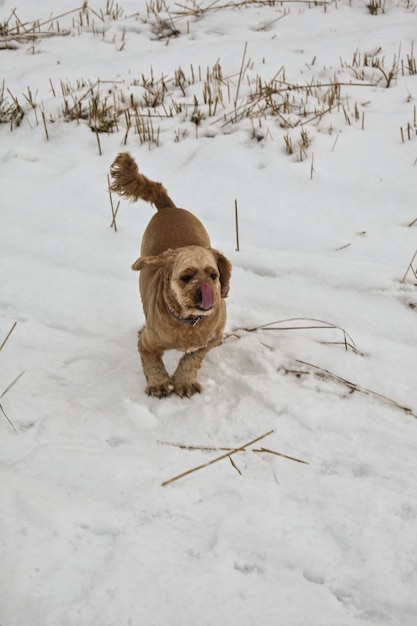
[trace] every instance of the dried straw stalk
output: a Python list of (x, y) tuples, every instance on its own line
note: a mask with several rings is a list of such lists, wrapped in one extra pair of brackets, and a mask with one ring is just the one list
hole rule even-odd
[(230, 457), (238, 452), (243, 451), (250, 446), (273, 433), (273, 430), (272, 430), (258, 437), (239, 447), (235, 448), (208, 462), (188, 470), (162, 483), (162, 486), (165, 486), (169, 484), (194, 472), (198, 471), (222, 460), (228, 457), (230, 461)]
[(1, 344), (0, 347), (0, 351), (2, 350), (8, 340), (15, 328), (17, 324), (17, 322), (14, 322), (12, 326), (8, 332), (5, 338)]
[[(401, 405), (396, 401), (380, 393), (351, 382), (327, 370), (313, 364), (301, 360), (297, 360), (297, 362), (312, 368), (316, 370), (316, 376), (317, 376), (323, 379), (327, 378), (345, 385), (351, 392), (359, 392), (376, 398), (401, 410), (415, 418), (417, 418), (417, 414), (413, 410), (408, 407)], [(302, 373), (306, 374), (311, 372), (298, 372), (298, 374)], [(297, 373), (296, 371), (291, 373)]]

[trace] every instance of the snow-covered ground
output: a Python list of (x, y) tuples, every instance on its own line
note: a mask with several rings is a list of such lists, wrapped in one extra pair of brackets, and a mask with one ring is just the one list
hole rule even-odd
[[(8, 41), (14, 49), (0, 49), (3, 109), (18, 101), (25, 113), (19, 127), (0, 125), (1, 218), (0, 346), (14, 322), (18, 322), (0, 354), (0, 407), (0, 427), (0, 626), (363, 626), (415, 626), (417, 618), (417, 295), (413, 270), (401, 282), (417, 246), (416, 197), (417, 150), (416, 121), (417, 75), (411, 71), (417, 30), (417, 4), (389, 1), (373, 16), (364, 2), (256, 4), (197, 10), (198, 5), (121, 0), (120, 5), (93, 0), (82, 14), (67, 0), (0, 0), (1, 32), (11, 31), (17, 22), (49, 21), (38, 38)], [(226, 341), (207, 356), (199, 375), (204, 391), (188, 400), (147, 398), (135, 340), (143, 319), (132, 262), (138, 257), (141, 234), (154, 209), (121, 201), (114, 232), (106, 179), (109, 166), (120, 150), (130, 151), (147, 177), (162, 181), (177, 204), (195, 212), (205, 222), (214, 246), (230, 257), (233, 267)], [(132, 127), (124, 144), (126, 117), (112, 133), (96, 135), (86, 121), (64, 121), (64, 100), (86, 104), (89, 85), (112, 98), (141, 99), (163, 75), (167, 90), (163, 106), (151, 111), (156, 141), (142, 143)], [(286, 82), (300, 87), (289, 94), (288, 111), (253, 108), (251, 117), (244, 114), (258, 86)], [(162, 487), (165, 481), (273, 430), (272, 434), (240, 453), (202, 469)], [(202, 96), (207, 74), (211, 75), (221, 67), (221, 101), (210, 111)], [(326, 114), (325, 91), (339, 81), (340, 97)], [(266, 452), (254, 452), (262, 447), (309, 462), (304, 464)], [(235, 199), (238, 206), (240, 250), (235, 249)], [(190, 120), (194, 112), (202, 117), (198, 126)], [(305, 116), (295, 106), (304, 98)], [(180, 67), (186, 79), (175, 81)], [(273, 330), (259, 328), (274, 321)], [(170, 368), (178, 356), (169, 354)]]

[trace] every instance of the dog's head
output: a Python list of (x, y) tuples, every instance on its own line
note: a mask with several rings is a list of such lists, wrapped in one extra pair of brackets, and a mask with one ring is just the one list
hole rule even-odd
[(208, 316), (215, 308), (217, 303), (228, 295), (231, 272), (231, 264), (225, 256), (218, 251), (198, 246), (188, 246), (172, 250), (170, 249), (157, 256), (140, 257), (131, 267), (135, 270), (140, 270), (146, 267), (150, 267), (163, 270), (171, 293), (181, 309), (181, 315), (185, 317), (203, 313)]

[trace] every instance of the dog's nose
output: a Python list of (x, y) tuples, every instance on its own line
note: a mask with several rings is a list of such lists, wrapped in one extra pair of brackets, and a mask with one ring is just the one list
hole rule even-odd
[(198, 289), (196, 293), (197, 304), (201, 309), (206, 310), (211, 309), (214, 303), (214, 297), (213, 292), (210, 286), (206, 283), (203, 283)]

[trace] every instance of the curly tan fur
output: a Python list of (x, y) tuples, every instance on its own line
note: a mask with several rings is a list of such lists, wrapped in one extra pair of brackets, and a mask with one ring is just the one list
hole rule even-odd
[(127, 153), (120, 153), (116, 158), (111, 167), (110, 172), (113, 179), (110, 189), (115, 192), (134, 201), (141, 199), (154, 205), (158, 209), (169, 207), (175, 208), (175, 204), (168, 195), (166, 190), (161, 183), (152, 181), (143, 175), (139, 173), (137, 165), (132, 157)]
[[(147, 380), (147, 393), (160, 398), (168, 395), (173, 391), (181, 397), (188, 397), (201, 391), (201, 386), (197, 379), (197, 373), (206, 354), (213, 347), (221, 344), (226, 318), (225, 299), (228, 295), (231, 272), (231, 264), (223, 254), (211, 248), (210, 239), (202, 223), (191, 213), (175, 206), (161, 183), (151, 181), (138, 172), (137, 164), (129, 154), (123, 153), (118, 155), (111, 167), (112, 183), (111, 190), (135, 200), (140, 198), (155, 205), (158, 211), (151, 219), (143, 235), (140, 258), (133, 264), (132, 269), (140, 271), (139, 286), (146, 323), (139, 336), (138, 347), (145, 376)], [(173, 375), (169, 376), (163, 361), (164, 351), (174, 348), (184, 353)]]

